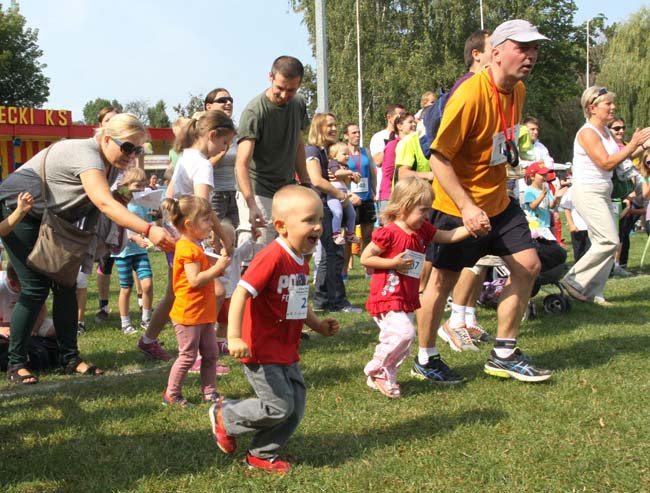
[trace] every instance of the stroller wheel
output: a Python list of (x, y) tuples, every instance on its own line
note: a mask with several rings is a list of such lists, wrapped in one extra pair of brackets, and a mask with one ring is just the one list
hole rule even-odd
[(564, 313), (570, 311), (570, 304), (567, 298), (561, 295), (557, 294), (553, 294), (546, 296), (543, 300), (543, 305), (545, 313)]

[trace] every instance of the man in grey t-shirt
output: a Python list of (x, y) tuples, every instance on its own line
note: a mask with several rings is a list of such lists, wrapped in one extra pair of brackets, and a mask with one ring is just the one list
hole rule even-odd
[[(263, 93), (253, 99), (246, 107), (242, 113), (238, 131), (238, 145), (235, 169), (239, 193), (237, 197), (241, 230), (245, 231), (260, 228), (264, 228), (257, 244), (262, 247), (270, 243), (275, 237), (274, 228), (265, 226), (271, 223), (271, 200), (276, 191), (284, 186), (295, 182), (296, 173), (301, 183), (310, 183), (306, 168), (304, 145), (300, 132), (307, 127), (306, 105), (303, 98), (296, 95), (301, 84), (304, 73), (303, 65), (298, 59), (288, 56), (281, 56), (274, 61), (269, 76), (271, 86)], [(240, 234), (239, 243), (246, 241), (250, 235)]]

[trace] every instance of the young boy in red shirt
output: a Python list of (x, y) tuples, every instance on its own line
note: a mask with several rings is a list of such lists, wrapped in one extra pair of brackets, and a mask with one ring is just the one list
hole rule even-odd
[(277, 450), (286, 443), (296, 429), (304, 414), (306, 388), (298, 362), (300, 337), (304, 323), (325, 337), (338, 333), (339, 325), (335, 319), (318, 319), (308, 305), (309, 275), (308, 255), (314, 250), (322, 233), (323, 204), (317, 194), (308, 188), (290, 185), (279, 190), (273, 198), (272, 207), (273, 225), (280, 236), (254, 257), (232, 296), (229, 309), (228, 344), (231, 356), (242, 358), (245, 373), (257, 397), (240, 401), (222, 400), (212, 405), (209, 412), (216, 443), (225, 454), (233, 454), (237, 446), (234, 436), (249, 432), (256, 432), (245, 456), (249, 467), (282, 473), (289, 471), (292, 464), (278, 459)]

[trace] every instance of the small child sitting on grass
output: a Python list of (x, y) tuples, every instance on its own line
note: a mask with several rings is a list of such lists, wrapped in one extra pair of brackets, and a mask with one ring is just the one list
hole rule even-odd
[(235, 436), (250, 432), (256, 433), (246, 454), (246, 461), (249, 467), (284, 474), (292, 468), (291, 464), (278, 458), (277, 452), (289, 439), (301, 421), (304, 413), (306, 388), (299, 364), (299, 348), (302, 329), (305, 324), (326, 337), (338, 333), (339, 323), (333, 319), (319, 319), (308, 305), (309, 283), (309, 264), (306, 256), (314, 250), (322, 233), (323, 205), (317, 194), (311, 190), (297, 185), (288, 185), (275, 194), (272, 204), (272, 220), (279, 237), (254, 257), (232, 296), (228, 319), (228, 343), (231, 356), (242, 358), (245, 374), (257, 397), (244, 400), (222, 400), (212, 405), (209, 414), (215, 439), (219, 448), (226, 454), (233, 454), (237, 447)]

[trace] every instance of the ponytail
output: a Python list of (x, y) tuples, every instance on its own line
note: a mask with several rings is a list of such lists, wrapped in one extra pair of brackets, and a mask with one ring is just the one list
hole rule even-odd
[(233, 121), (223, 112), (219, 110), (211, 110), (196, 114), (184, 125), (181, 128), (175, 140), (174, 149), (177, 153), (181, 153), (185, 149), (190, 147), (202, 136), (214, 130), (218, 136), (233, 134), (235, 133), (235, 127)]
[(166, 198), (162, 201), (161, 206), (162, 211), (168, 215), (170, 221), (178, 231), (182, 232), (184, 228), (184, 223), (187, 219), (194, 224), (199, 217), (210, 216), (212, 212), (211, 206), (207, 200), (201, 197), (186, 195), (182, 195), (178, 199), (172, 198)]

